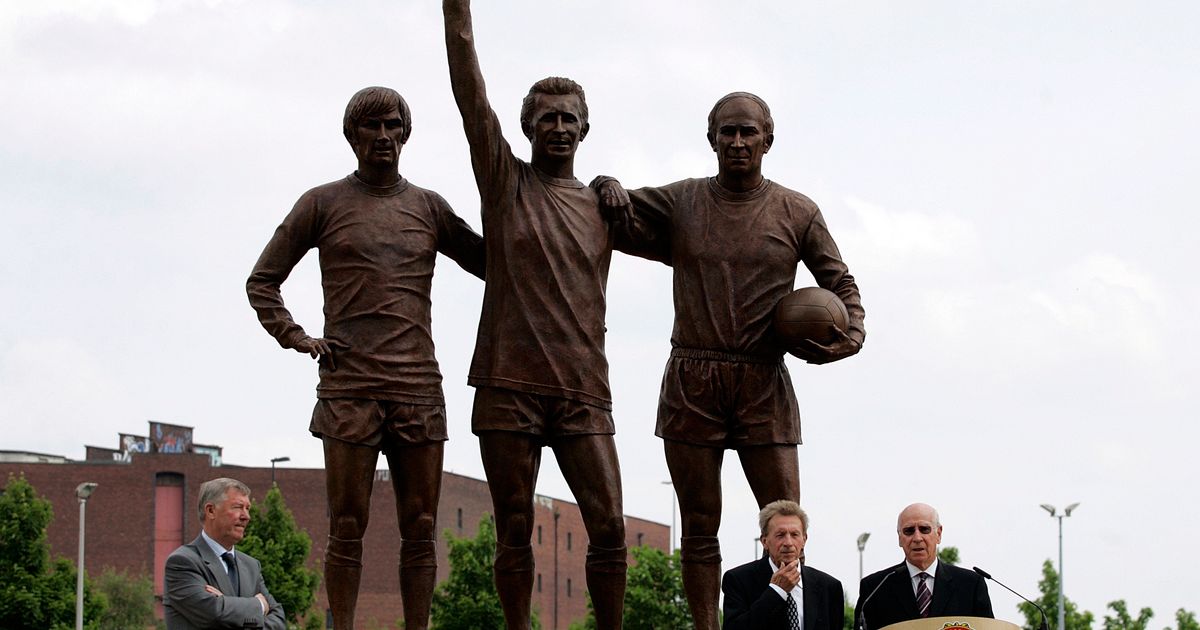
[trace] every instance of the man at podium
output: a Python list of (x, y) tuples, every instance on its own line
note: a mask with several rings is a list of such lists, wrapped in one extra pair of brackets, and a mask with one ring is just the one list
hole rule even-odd
[(937, 561), (937, 547), (941, 540), (942, 528), (937, 511), (929, 505), (919, 503), (907, 506), (900, 514), (897, 523), (898, 540), (905, 556), (905, 562), (864, 577), (860, 583), (858, 604), (856, 608), (856, 624), (862, 624), (864, 630), (874, 630), (894, 623), (929, 617), (954, 616), (994, 617), (984, 579), (974, 572)]

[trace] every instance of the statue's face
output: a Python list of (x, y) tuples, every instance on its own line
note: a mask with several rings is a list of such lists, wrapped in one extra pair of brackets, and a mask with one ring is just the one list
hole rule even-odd
[(394, 107), (389, 111), (382, 114), (365, 117), (357, 123), (352, 132), (351, 144), (359, 163), (359, 168), (397, 165), (403, 143), (404, 123), (398, 107)]
[(578, 96), (573, 94), (559, 95), (537, 94), (531, 122), (531, 140), (534, 162), (540, 158), (555, 160), (569, 159), (574, 156), (579, 144), (586, 135), (589, 126), (583, 120), (581, 103)]
[(755, 101), (745, 98), (734, 98), (722, 105), (716, 117), (716, 134), (711, 148), (717, 153), (719, 170), (723, 174), (740, 175), (760, 173), (763, 157), (768, 151), (773, 141), (773, 134), (765, 134), (765, 114)]

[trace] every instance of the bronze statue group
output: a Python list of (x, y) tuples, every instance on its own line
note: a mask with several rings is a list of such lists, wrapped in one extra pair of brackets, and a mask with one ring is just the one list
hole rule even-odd
[[(718, 534), (721, 512), (720, 470), (726, 449), (736, 450), (759, 507), (775, 506), (762, 523), (765, 577), (733, 572), (726, 579), (726, 627), (817, 628), (841, 622), (840, 582), (828, 614), (817, 612), (821, 580), (802, 562), (808, 517), (798, 508), (800, 419), (792, 383), (770, 325), (775, 304), (793, 290), (798, 263), (846, 305), (851, 325), (826, 346), (811, 341), (787, 351), (813, 364), (837, 361), (859, 352), (865, 336), (860, 295), (817, 206), (805, 196), (762, 177), (762, 161), (774, 143), (773, 122), (767, 103), (751, 93), (733, 92), (713, 105), (706, 134), (717, 159), (717, 175), (627, 191), (611, 176), (583, 184), (573, 171), (576, 152), (589, 130), (585, 91), (572, 80), (553, 76), (534, 83), (521, 105), (520, 124), (531, 150), (528, 162), (514, 153), (488, 100), (475, 49), (469, 0), (442, 1), (452, 91), (462, 117), (481, 203), (483, 237), (474, 232), (439, 195), (401, 177), (398, 159), (412, 129), (412, 113), (398, 92), (375, 86), (356, 93), (346, 108), (342, 129), (358, 160), (353, 174), (305, 192), (271, 238), (246, 283), (250, 301), (262, 324), (280, 345), (318, 358), (320, 379), (309, 431), (324, 442), (330, 522), (324, 581), (336, 629), (353, 627), (374, 468), (381, 450), (391, 470), (401, 533), (399, 577), (406, 629), (427, 628), (436, 572), (435, 529), (447, 420), (430, 325), (430, 291), (435, 259), (441, 252), (486, 283), (468, 384), (476, 388), (472, 416), (493, 503), (497, 532), (494, 578), (508, 628), (529, 628), (534, 566), (532, 549), (533, 495), (543, 447), (550, 447), (581, 509), (588, 536), (585, 577), (599, 629), (621, 627), (627, 567), (621, 484), (605, 347), (605, 288), (613, 249), (672, 267), (675, 320), (655, 425), (681, 506), (683, 582), (696, 628), (717, 629), (721, 578)], [(319, 253), (325, 322), (322, 336), (310, 337), (290, 316), (279, 289), (299, 260), (314, 247)]]

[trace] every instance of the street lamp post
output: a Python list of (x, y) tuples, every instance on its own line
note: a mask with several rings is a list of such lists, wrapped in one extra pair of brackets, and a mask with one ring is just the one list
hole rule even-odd
[(676, 525), (676, 510), (675, 506), (676, 500), (675, 492), (672, 481), (662, 481), (661, 484), (671, 486), (672, 493), (671, 508), (671, 523), (669, 547), (669, 554), (673, 554), (674, 550), (674, 546)]
[(272, 478), (271, 476), (272, 486), (276, 485), (275, 484), (275, 472), (276, 464), (290, 461), (290, 456), (283, 456), (281, 457), (276, 457), (270, 459), (272, 470)]
[(870, 536), (870, 532), (864, 532), (858, 536), (856, 543), (859, 552), (860, 566), (859, 568), (860, 582), (861, 583), (863, 576), (863, 554), (866, 544), (866, 543)]
[(83, 630), (83, 592), (85, 549), (85, 520), (86, 502), (99, 484), (92, 482), (85, 482), (78, 485), (76, 489), (76, 495), (80, 505), (79, 521), (78, 561), (77, 570), (76, 599), (76, 615), (75, 626), (76, 630)]
[(1081, 504), (1078, 502), (1067, 505), (1062, 514), (1057, 514), (1056, 508), (1048, 504), (1041, 504), (1040, 507), (1047, 511), (1052, 518), (1057, 518), (1058, 522), (1058, 545), (1059, 551), (1058, 574), (1058, 619), (1057, 626), (1058, 630), (1065, 630), (1065, 605), (1063, 593), (1063, 518), (1068, 517)]

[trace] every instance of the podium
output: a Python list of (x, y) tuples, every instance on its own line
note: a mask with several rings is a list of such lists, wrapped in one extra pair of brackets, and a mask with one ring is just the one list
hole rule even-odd
[(911, 620), (892, 624), (885, 626), (878, 630), (1021, 630), (1020, 626), (1007, 621), (990, 618), (967, 616), (946, 616)]

